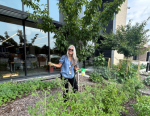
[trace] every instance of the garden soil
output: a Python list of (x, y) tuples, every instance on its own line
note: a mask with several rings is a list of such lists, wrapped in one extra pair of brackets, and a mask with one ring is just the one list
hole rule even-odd
[[(12, 102), (10, 103), (8, 103), (4, 106), (0, 106), (0, 116), (30, 116), (28, 112), (28, 107), (34, 107), (36, 106), (36, 102), (40, 100), (43, 96), (44, 95), (40, 92), (42, 91), (37, 91), (37, 93), (38, 93), (40, 97), (30, 95), (26, 96), (21, 97), (23, 98), (18, 98)], [(134, 111), (134, 109), (133, 109), (131, 104), (136, 103), (135, 99), (132, 99), (128, 102), (123, 104), (126, 108), (127, 111), (128, 109), (129, 114), (122, 113), (121, 116), (132, 116), (136, 115)], [(79, 80), (79, 84), (83, 86), (85, 85), (83, 84), (87, 84), (92, 86), (92, 85), (96, 83), (91, 82), (91, 80), (90, 79), (86, 77), (80, 76)], [(49, 91), (51, 95), (55, 94), (60, 91), (62, 93), (61, 87), (60, 89), (59, 87), (55, 89), (52, 89)], [(52, 79), (50, 80), (45, 80), (47, 81), (51, 81), (56, 79)], [(79, 90), (81, 93), (81, 89), (79, 86)], [(77, 75), (76, 78), (77, 80)]]

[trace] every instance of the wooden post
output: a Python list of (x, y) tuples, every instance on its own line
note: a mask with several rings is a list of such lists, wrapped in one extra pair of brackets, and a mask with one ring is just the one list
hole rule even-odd
[(109, 62), (110, 60), (109, 65), (109, 70), (110, 72), (111, 62), (111, 58), (109, 58)]
[(121, 66), (121, 58), (119, 61), (118, 70), (117, 70), (118, 72)]
[(110, 57), (108, 60), (108, 64), (107, 68), (110, 72)]
[(140, 62), (139, 60), (138, 68), (137, 72), (140, 72)]
[(130, 70), (131, 60), (130, 59), (129, 66), (129, 72)]

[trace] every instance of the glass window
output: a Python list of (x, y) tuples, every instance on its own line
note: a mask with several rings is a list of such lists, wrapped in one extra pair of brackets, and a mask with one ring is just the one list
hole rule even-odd
[(41, 31), (39, 30), (41, 29), (29, 28), (31, 27), (26, 27), (26, 37), (27, 41), (26, 48), (26, 54), (27, 70), (27, 74), (28, 76), (31, 75), (48, 74), (48, 48), (49, 50), (48, 43), (48, 34)]
[[(58, 64), (59, 63), (59, 59), (60, 59), (62, 55), (61, 54), (59, 50), (58, 52), (56, 45), (55, 47), (55, 43), (56, 39), (52, 38), (54, 37), (54, 33), (50, 33), (50, 61), (53, 63)], [(60, 73), (60, 68), (53, 67), (49, 67), (51, 68), (51, 72), (58, 73)]]
[(13, 8), (20, 10), (22, 10), (22, 4), (21, 0), (0, 0), (0, 5), (2, 5)]
[[(24, 8), (25, 13), (27, 11), (29, 11), (29, 13), (33, 13), (33, 9), (28, 7), (25, 5)], [(40, 0), (38, 3), (40, 5), (45, 4), (43, 5), (47, 4), (47, 0)], [(44, 10), (44, 6), (40, 6), (41, 10)], [(38, 2), (34, 2), (36, 3)]]
[(24, 65), (24, 50), (23, 46), (24, 44), (24, 40), (22, 32), (23, 27), (19, 25), (12, 24), (1, 22), (0, 21), (0, 26), (4, 28), (0, 28), (0, 78), (9, 78), (14, 77), (25, 76)]
[(54, 19), (53, 20), (59, 21), (59, 9), (57, 3), (59, 3), (59, 0), (49, 0), (49, 7), (50, 17)]

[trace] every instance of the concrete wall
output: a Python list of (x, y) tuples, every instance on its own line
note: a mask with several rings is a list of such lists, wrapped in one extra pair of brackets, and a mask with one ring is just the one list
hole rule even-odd
[(115, 65), (119, 63), (119, 59), (123, 59), (124, 57), (124, 55), (123, 54), (119, 54), (116, 49), (114, 52), (114, 63)]
[(147, 48), (148, 46), (149, 48), (148, 42), (143, 46)]
[[(147, 51), (143, 54), (138, 55), (138, 60), (142, 61), (146, 61), (147, 55)], [(142, 49), (144, 49), (143, 47)], [(148, 45), (147, 44), (147, 46), (148, 46)], [(150, 51), (150, 50), (149, 49), (149, 51)]]
[[(125, 26), (126, 25), (127, 13), (127, 6), (128, 0), (126, 0), (122, 5), (120, 8), (121, 9), (117, 15), (116, 16), (116, 30), (117, 28), (117, 27), (122, 25)], [(124, 57), (124, 55), (123, 54), (119, 54), (115, 49), (114, 54), (114, 64), (115, 64), (119, 63), (119, 59), (123, 59)]]
[(118, 26), (123, 25), (123, 26), (126, 25), (127, 13), (127, 6), (128, 0), (126, 0), (122, 5), (120, 8), (121, 10), (119, 12), (116, 16), (116, 30)]

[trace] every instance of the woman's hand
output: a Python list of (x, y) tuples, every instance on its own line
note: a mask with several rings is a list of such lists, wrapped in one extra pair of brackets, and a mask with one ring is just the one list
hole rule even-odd
[(54, 64), (50, 62), (48, 62), (49, 67), (50, 66), (54, 66)]
[(77, 71), (79, 68), (78, 69), (76, 65), (75, 67), (73, 68)]
[(49, 66), (53, 66), (59, 68), (62, 66), (62, 63), (56, 64), (49, 62), (48, 63)]

